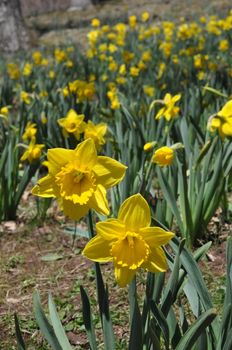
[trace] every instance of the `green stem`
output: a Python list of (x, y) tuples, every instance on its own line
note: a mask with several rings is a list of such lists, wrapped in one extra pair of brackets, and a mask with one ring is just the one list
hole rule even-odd
[(72, 248), (73, 250), (74, 246), (77, 234), (77, 221), (75, 221), (74, 224), (74, 232), (72, 244)]
[(95, 236), (93, 224), (92, 214), (91, 210), (89, 210), (87, 220), (88, 227), (89, 239), (93, 238)]
[(130, 281), (128, 294), (129, 300), (130, 316), (130, 325), (132, 322), (133, 316), (134, 314), (135, 304), (137, 296), (136, 279), (136, 277), (135, 276), (131, 282)]

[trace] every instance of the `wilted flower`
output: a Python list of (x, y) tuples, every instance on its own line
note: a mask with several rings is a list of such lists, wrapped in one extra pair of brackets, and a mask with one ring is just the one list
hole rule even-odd
[(120, 207), (117, 219), (110, 219), (96, 224), (97, 235), (90, 240), (83, 251), (83, 255), (92, 260), (98, 262), (102, 262), (113, 261), (115, 270), (115, 276), (117, 281), (121, 287), (126, 286), (133, 278), (140, 267), (154, 273), (166, 271), (167, 265), (165, 254), (161, 246), (167, 243), (175, 235), (171, 232), (168, 232), (159, 227), (150, 227), (151, 220), (150, 209), (147, 202), (140, 194), (136, 194), (125, 200)]
[(78, 145), (75, 150), (70, 150), (61, 148), (49, 149), (47, 155), (48, 161), (47, 163), (49, 174), (43, 178), (39, 180), (37, 185), (33, 188), (32, 193), (42, 197), (56, 197), (65, 214), (74, 220), (78, 220), (86, 214), (90, 208), (91, 208), (104, 215), (109, 215), (109, 209), (105, 190), (115, 185), (123, 179), (127, 167), (109, 157), (101, 156), (97, 156), (96, 148), (92, 139), (88, 139)]

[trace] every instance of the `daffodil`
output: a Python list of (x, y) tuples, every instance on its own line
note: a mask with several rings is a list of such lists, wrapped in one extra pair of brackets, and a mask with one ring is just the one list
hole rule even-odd
[(31, 97), (29, 93), (25, 91), (21, 91), (20, 97), (22, 101), (26, 103), (26, 104), (30, 104), (31, 100)]
[(167, 166), (171, 164), (172, 164), (174, 157), (174, 151), (171, 147), (163, 146), (155, 151), (152, 157), (152, 162), (157, 164), (158, 165), (162, 167), (163, 166)]
[(56, 197), (66, 215), (75, 220), (78, 220), (86, 214), (91, 208), (104, 215), (109, 215), (109, 208), (105, 190), (115, 185), (123, 179), (127, 167), (112, 158), (104, 156), (97, 156), (96, 148), (92, 139), (88, 139), (81, 143), (73, 150), (58, 148), (48, 150), (47, 159), (48, 175), (38, 181), (38, 184), (33, 188), (32, 193), (42, 197)]
[(33, 67), (32, 64), (31, 64), (28, 62), (26, 62), (23, 69), (23, 75), (26, 76), (30, 76), (32, 72)]
[(67, 137), (69, 133), (74, 135), (78, 141), (79, 137), (80, 139), (80, 135), (84, 130), (84, 125), (83, 121), (85, 116), (82, 114), (78, 114), (72, 109), (71, 108), (65, 118), (61, 118), (57, 120), (58, 124), (63, 128), (63, 133), (65, 137)]
[(172, 97), (170, 93), (167, 93), (165, 96), (163, 101), (162, 102), (164, 105), (158, 112), (155, 117), (155, 119), (161, 119), (161, 117), (163, 117), (168, 121), (169, 121), (179, 113), (180, 109), (179, 107), (174, 104), (181, 99), (181, 94), (178, 94)]
[(35, 142), (35, 138), (33, 138), (30, 143), (27, 149), (22, 156), (20, 160), (23, 161), (28, 160), (30, 164), (40, 159), (42, 151), (42, 149), (46, 146), (42, 144), (36, 144)]
[(95, 146), (97, 150), (101, 148), (105, 143), (105, 141), (104, 137), (107, 131), (107, 124), (105, 123), (94, 124), (92, 121), (88, 121), (87, 125), (86, 123), (85, 125), (84, 134), (84, 138), (86, 139), (90, 138), (94, 140)]
[(20, 70), (17, 64), (13, 63), (8, 63), (7, 66), (7, 72), (11, 79), (16, 80), (18, 80), (20, 77)]
[(165, 254), (161, 246), (167, 243), (175, 235), (171, 232), (168, 232), (159, 227), (150, 227), (151, 217), (149, 206), (145, 199), (139, 194), (135, 194), (124, 201), (120, 207), (117, 219), (110, 219), (96, 224), (97, 235), (90, 240), (83, 251), (83, 255), (92, 260), (98, 262), (104, 262), (113, 261), (115, 272), (115, 276), (118, 283), (121, 287), (126, 286), (133, 278), (140, 267), (154, 273), (166, 271), (167, 265)]
[(4, 107), (0, 107), (0, 115), (2, 115), (6, 117), (6, 115), (7, 117), (9, 113), (9, 109), (8, 106), (2, 106)]
[(37, 128), (35, 123), (29, 122), (28, 122), (26, 126), (25, 130), (22, 136), (23, 141), (30, 140), (34, 138), (37, 132)]
[(229, 100), (223, 107), (217, 114), (217, 115), (212, 118), (209, 122), (209, 128), (211, 132), (218, 130), (221, 137), (223, 139), (226, 137), (232, 137), (232, 100)]

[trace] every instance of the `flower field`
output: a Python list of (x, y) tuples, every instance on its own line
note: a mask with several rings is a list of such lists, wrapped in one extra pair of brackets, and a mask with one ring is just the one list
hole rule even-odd
[[(131, 15), (123, 22), (103, 23), (97, 18), (93, 19), (85, 42), (86, 50), (71, 44), (60, 47), (35, 49), (1, 62), (0, 91), (0, 212), (3, 280), (0, 301), (9, 307), (0, 308), (4, 338), (2, 349), (103, 349), (156, 350), (163, 349), (232, 350), (232, 204), (231, 200), (232, 182), (232, 9), (226, 17), (202, 16), (195, 21), (154, 21), (151, 13), (144, 11), (139, 16)], [(9, 227), (16, 223), (19, 229), (19, 243), (15, 243), (15, 255), (5, 257), (5, 251), (14, 253), (8, 244)], [(221, 270), (217, 273), (207, 274), (211, 262), (217, 261), (217, 247), (222, 243), (224, 251)], [(17, 270), (21, 265), (26, 275), (20, 288), (10, 281), (11, 290), (7, 288), (7, 279), (11, 274), (18, 284)], [(16, 290), (21, 301), (26, 303), (26, 308), (19, 309)], [(36, 277), (32, 274), (36, 267)]]

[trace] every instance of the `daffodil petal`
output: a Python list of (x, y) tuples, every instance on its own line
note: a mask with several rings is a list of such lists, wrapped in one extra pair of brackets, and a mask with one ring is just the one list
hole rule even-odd
[(84, 205), (74, 204), (73, 201), (69, 200), (62, 200), (62, 208), (64, 212), (64, 214), (68, 216), (72, 219), (75, 220), (79, 220), (86, 215), (90, 207), (86, 205)]
[(92, 169), (95, 165), (97, 162), (98, 156), (97, 158), (97, 153), (94, 142), (93, 140), (89, 138), (78, 145), (75, 150), (75, 156), (81, 171), (92, 170)]
[(155, 119), (160, 119), (164, 114), (166, 108), (164, 107), (162, 107), (157, 113), (155, 117)]
[(176, 94), (178, 95), (173, 96), (172, 100), (174, 103), (180, 100), (181, 96), (181, 94)]
[(107, 216), (109, 215), (109, 209), (108, 202), (106, 196), (106, 190), (102, 185), (98, 185), (95, 191), (90, 199), (88, 203), (88, 205), (99, 213)]
[(105, 189), (111, 187), (115, 185), (122, 180), (125, 174), (127, 167), (119, 162), (109, 157), (103, 156), (98, 156), (98, 161), (96, 165), (94, 166), (93, 170), (96, 176), (97, 180), (98, 183), (104, 185)]
[(101, 236), (97, 234), (97, 235), (88, 242), (83, 251), (82, 254), (91, 260), (98, 262), (107, 262), (112, 260), (112, 258), (110, 254), (110, 247), (109, 242), (104, 240)]
[(135, 194), (124, 201), (119, 210), (118, 217), (119, 220), (123, 222), (126, 226), (127, 230), (133, 231), (136, 232), (141, 228), (143, 228), (149, 226), (151, 220), (150, 209), (147, 202), (146, 201), (140, 194)]
[(131, 282), (134, 276), (135, 276), (136, 270), (129, 270), (131, 269), (115, 266), (115, 276), (116, 280), (120, 287), (124, 287)]
[(52, 176), (48, 175), (39, 180), (37, 184), (33, 187), (32, 192), (32, 194), (46, 198), (55, 197), (57, 193), (56, 192), (54, 188), (54, 179)]
[(174, 236), (175, 235), (171, 232), (166, 231), (159, 227), (148, 227), (140, 229), (140, 233), (143, 238), (147, 243), (149, 246), (150, 247), (154, 247), (154, 248), (158, 246), (163, 245), (169, 242)]
[(142, 265), (142, 267), (153, 273), (159, 272), (163, 272), (167, 270), (168, 266), (165, 254), (162, 248), (161, 247), (153, 248), (151, 246), (151, 250), (148, 261), (144, 262)]
[(55, 174), (60, 171), (61, 167), (68, 163), (69, 161), (73, 161), (75, 155), (73, 150), (71, 150), (60, 148), (55, 148), (53, 149), (49, 149), (47, 155), (48, 161), (48, 165), (49, 173), (51, 174)]
[(226, 136), (229, 137), (227, 136), (232, 136), (232, 121), (231, 123), (227, 122), (223, 124), (221, 128), (222, 129), (222, 133)]
[(232, 100), (231, 100), (227, 102), (223, 107), (217, 114), (219, 116), (225, 117), (227, 118), (232, 116)]
[(111, 241), (119, 239), (125, 232), (125, 226), (123, 223), (116, 219), (109, 219), (103, 222), (99, 222), (96, 224), (96, 228), (97, 232), (103, 239)]

